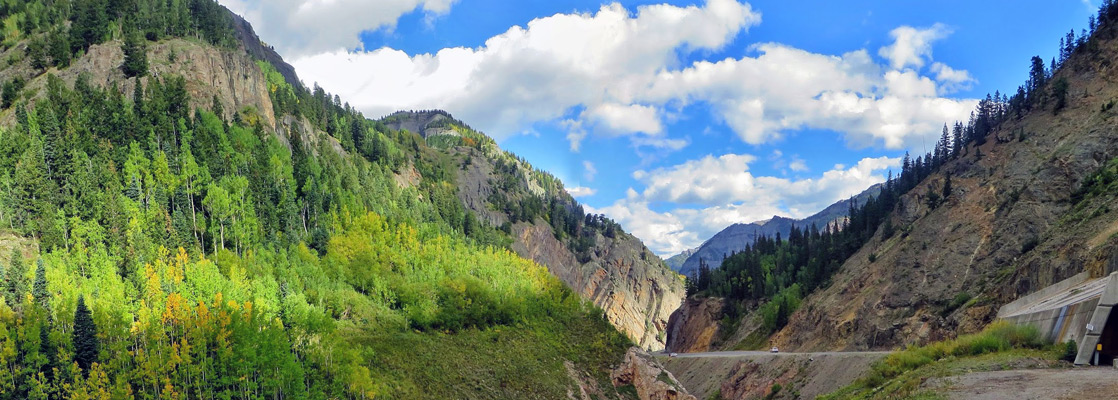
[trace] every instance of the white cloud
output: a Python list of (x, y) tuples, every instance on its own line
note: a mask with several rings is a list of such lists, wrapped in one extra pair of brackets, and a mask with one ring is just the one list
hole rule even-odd
[(761, 55), (715, 62), (699, 61), (684, 70), (661, 72), (650, 90), (650, 96), (665, 102), (680, 98), (708, 102), (719, 116), (748, 144), (762, 144), (781, 137), (782, 132), (807, 128), (834, 130), (843, 133), (851, 143), (860, 146), (883, 144), (888, 148), (897, 149), (918, 144), (923, 136), (936, 135), (944, 122), (962, 119), (977, 105), (977, 100), (960, 100), (938, 97), (936, 82), (911, 70), (902, 71), (883, 69), (863, 50), (836, 56), (817, 54), (779, 44), (767, 43), (754, 47)]
[(969, 90), (977, 80), (971, 76), (969, 72), (964, 70), (956, 70), (942, 63), (936, 62), (931, 65), (930, 71), (936, 74), (936, 80), (941, 83), (941, 94), (953, 93), (962, 90)]
[(910, 66), (918, 68), (923, 67), (926, 59), (930, 59), (932, 55), (932, 42), (947, 37), (952, 31), (944, 25), (937, 23), (931, 27), (922, 29), (906, 26), (898, 27), (889, 33), (894, 38), (894, 43), (879, 50), (879, 55), (889, 60), (891, 67), (898, 70)]
[(411, 55), (387, 47), (367, 52), (337, 51), (299, 58), (293, 62), (302, 77), (338, 94), (371, 117), (385, 115), (399, 109), (444, 108), (500, 140), (532, 129), (536, 123), (553, 124), (565, 129), (574, 152), (589, 135), (628, 136), (634, 145), (679, 150), (689, 143), (666, 132), (665, 123), (675, 118), (672, 111), (692, 103), (706, 103), (715, 115), (747, 143), (758, 144), (781, 138), (784, 132), (807, 129), (840, 131), (853, 146), (883, 145), (891, 149), (917, 146), (925, 136), (935, 137), (943, 123), (964, 119), (978, 101), (940, 97), (965, 85), (969, 73), (938, 64), (934, 79), (906, 66), (921, 66), (931, 60), (931, 44), (950, 33), (942, 24), (925, 29), (901, 27), (891, 32), (896, 42), (880, 50), (888, 62), (882, 65), (863, 49), (836, 56), (813, 53), (776, 43), (752, 45), (753, 56), (680, 64), (679, 55), (723, 48), (742, 32), (760, 22), (760, 14), (737, 0), (709, 0), (701, 6), (648, 5), (631, 11), (616, 3), (602, 6), (596, 13), (559, 14), (530, 21), (526, 27), (514, 27), (476, 48), (446, 48), (434, 54)]
[[(883, 157), (863, 159), (850, 168), (839, 165), (817, 177), (797, 180), (766, 176), (754, 176), (749, 170), (749, 164), (758, 160), (754, 156), (741, 154), (729, 154), (718, 157), (709, 156), (671, 167), (650, 171), (636, 171), (632, 176), (646, 186), (643, 191), (629, 190), (628, 196), (609, 206), (592, 211), (603, 213), (618, 221), (659, 255), (670, 255), (697, 245), (730, 224), (757, 221), (780, 215), (795, 218), (804, 218), (840, 200), (856, 195), (874, 184), (884, 182), (886, 170), (900, 166), (900, 159)], [(658, 212), (652, 209), (652, 204), (672, 204), (672, 210)]]
[(362, 47), (359, 35), (364, 31), (394, 28), (397, 20), (403, 15), (419, 9), (430, 16), (446, 14), (457, 0), (260, 0), (217, 0), (223, 5), (248, 20), (260, 36), (286, 57), (295, 58), (325, 51), (335, 51), (339, 49), (358, 49)]
[[(527, 130), (532, 124), (569, 118), (569, 113), (579, 106), (579, 125), (565, 125), (574, 150), (590, 131), (613, 135), (640, 133), (651, 138), (664, 134), (659, 104), (644, 104), (639, 101), (656, 72), (679, 65), (679, 54), (721, 49), (742, 31), (760, 22), (760, 15), (748, 5), (732, 0), (709, 0), (702, 6), (649, 5), (637, 7), (635, 14), (617, 3), (602, 6), (596, 13), (560, 14), (531, 21), (524, 27), (514, 27), (477, 48), (446, 48), (434, 54), (409, 55), (389, 47), (366, 52), (333, 51), (294, 59), (293, 64), (308, 82), (317, 81), (321, 86), (345, 98), (368, 115), (377, 117), (399, 109), (444, 108), (499, 139)], [(678, 142), (663, 143), (678, 147)]]
[(639, 105), (622, 105), (611, 103), (599, 105), (583, 113), (583, 118), (598, 122), (604, 127), (604, 131), (620, 134), (637, 133), (644, 133), (652, 135), (660, 135), (663, 130), (658, 111), (655, 107)]
[(598, 172), (593, 162), (584, 159), (583, 164), (584, 174), (584, 178), (588, 181), (592, 182)]
[(805, 172), (810, 170), (805, 161), (796, 157), (789, 165), (789, 169), (795, 172)]
[(597, 190), (591, 188), (579, 186), (577, 187), (573, 187), (565, 189), (572, 197), (576, 198), (592, 196), (597, 193)]

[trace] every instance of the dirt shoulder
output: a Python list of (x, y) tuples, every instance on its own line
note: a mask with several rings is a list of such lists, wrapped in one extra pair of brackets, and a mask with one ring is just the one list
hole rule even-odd
[(1118, 398), (1118, 369), (1107, 367), (1089, 368), (993, 371), (968, 373), (964, 375), (933, 379), (926, 382), (927, 387), (951, 399), (993, 400), (998, 399), (1013, 399), (1018, 400), (1108, 398)]

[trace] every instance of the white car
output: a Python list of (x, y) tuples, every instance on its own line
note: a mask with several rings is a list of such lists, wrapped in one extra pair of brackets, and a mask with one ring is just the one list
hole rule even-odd
[(778, 353), (779, 351), (778, 347), (774, 346), (770, 349), (771, 354), (772, 353)]
[(676, 357), (677, 355), (677, 353), (673, 352), (669, 354), (669, 357)]

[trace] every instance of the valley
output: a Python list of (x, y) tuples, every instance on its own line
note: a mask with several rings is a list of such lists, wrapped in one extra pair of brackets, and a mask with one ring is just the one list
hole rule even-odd
[[(1058, 58), (1002, 68), (1029, 72), (1019, 89), (964, 102), (978, 79), (932, 59), (931, 42), (951, 34), (945, 25), (891, 30), (892, 44), (827, 57), (776, 43), (737, 46), (736, 38), (762, 19), (747, 2), (712, 0), (693, 6), (608, 4), (597, 12), (545, 15), (478, 44), (424, 54), (394, 50), (394, 40), (435, 34), (462, 4), (407, 3), (411, 10), (358, 33), (360, 47), (327, 40), (337, 32), (286, 32), (307, 21), (276, 18), (277, 4), (204, 0), (0, 0), (0, 399), (520, 399), (630, 400), (971, 398), (1118, 396), (1112, 360), (1118, 331), (1110, 313), (1118, 292), (1118, 92), (1118, 4), (1108, 0), (1091, 10), (1087, 27), (1062, 39)], [(325, 9), (366, 16), (387, 11), (334, 2), (287, 3), (339, 31), (358, 18), (327, 19)], [(772, 83), (811, 82), (827, 88), (755, 93), (750, 71), (777, 58)], [(330, 73), (352, 77), (339, 96), (305, 77), (323, 78), (317, 62), (341, 54)], [(535, 40), (575, 40), (584, 36), (606, 47), (536, 46)], [(931, 119), (939, 138), (916, 154), (911, 134), (924, 135)], [(809, 165), (800, 152), (830, 161), (858, 153), (862, 161)], [(737, 88), (715, 79), (728, 77), (763, 99), (731, 98)], [(622, 66), (640, 71), (631, 75), (582, 77)], [(587, 95), (554, 111), (545, 103)], [(748, 53), (710, 61), (732, 46)], [(791, 103), (832, 102), (793, 111)], [(671, 46), (657, 43), (691, 31)], [(409, 30), (420, 19), (429, 31)]]

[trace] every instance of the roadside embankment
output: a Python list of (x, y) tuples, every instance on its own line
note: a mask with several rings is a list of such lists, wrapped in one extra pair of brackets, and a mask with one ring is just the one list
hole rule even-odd
[(883, 352), (843, 353), (790, 353), (726, 352), (722, 353), (688, 354), (677, 357), (658, 357), (659, 361), (694, 395), (700, 399), (716, 398), (727, 399), (748, 399), (765, 397), (775, 390), (779, 391), (773, 398), (800, 398), (811, 399), (821, 394), (829, 393), (849, 384), (869, 371), (871, 365), (888, 354)]

